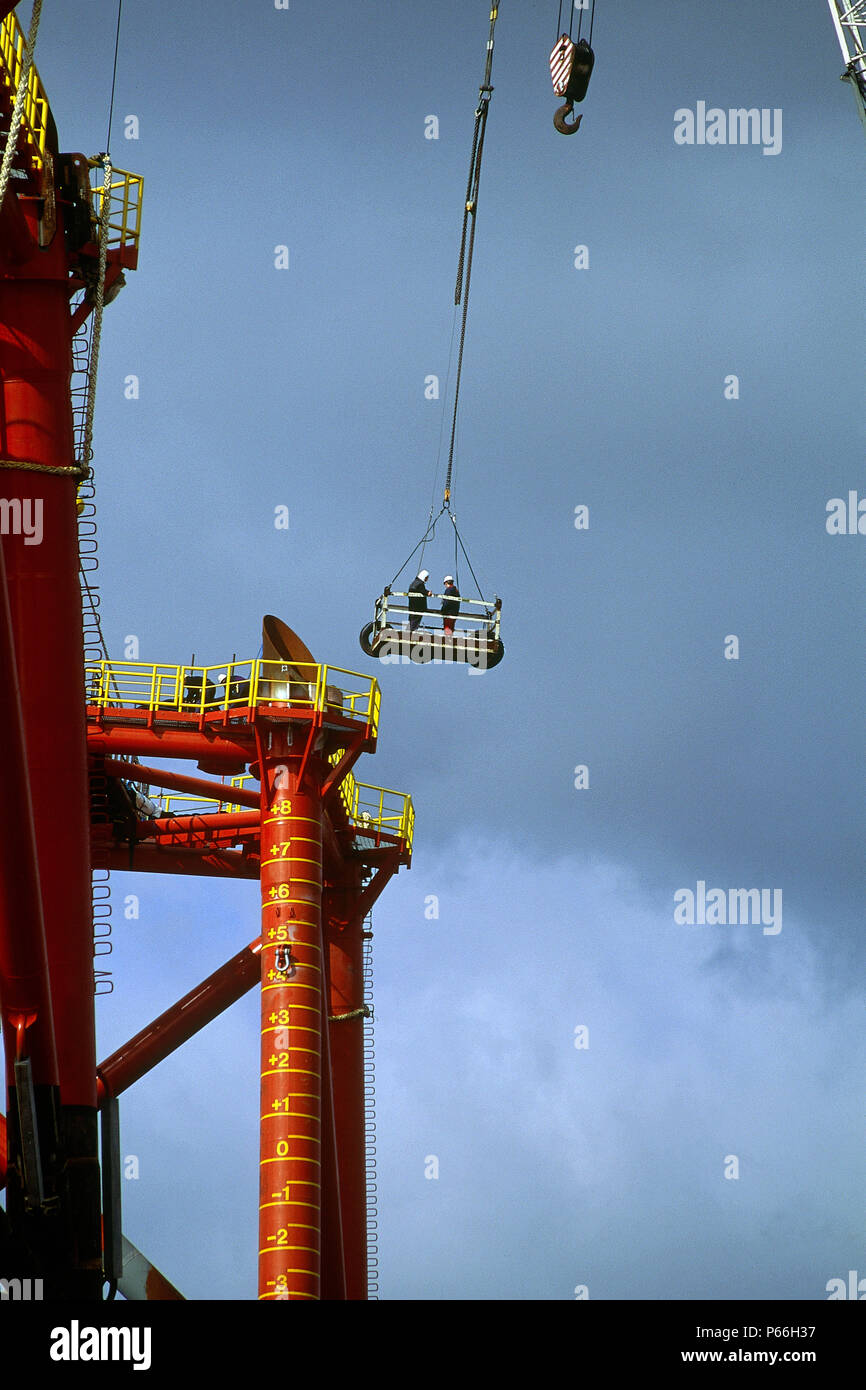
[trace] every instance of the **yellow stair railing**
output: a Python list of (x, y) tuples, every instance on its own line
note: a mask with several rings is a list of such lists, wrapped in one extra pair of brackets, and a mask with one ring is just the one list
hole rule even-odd
[[(29, 72), (23, 110), (21, 128), (30, 147), (30, 157), (35, 170), (41, 170), (44, 164), (50, 115), (49, 103), (34, 63)], [(13, 11), (0, 22), (0, 86), (6, 89), (10, 112), (14, 105), (25, 57), (26, 37)]]

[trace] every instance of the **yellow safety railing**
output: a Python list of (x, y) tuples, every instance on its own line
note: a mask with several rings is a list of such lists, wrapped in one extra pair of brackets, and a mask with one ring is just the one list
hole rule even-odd
[(380, 830), (399, 838), (411, 851), (414, 831), (414, 809), (411, 797), (407, 794), (362, 783), (355, 783), (355, 803), (351, 817), (354, 824), (363, 830), (369, 828), (371, 833)]
[[(339, 794), (351, 825), (374, 838), (380, 831), (402, 840), (411, 851), (414, 828), (414, 808), (410, 795), (358, 782), (349, 771), (340, 782)], [(174, 816), (204, 814), (211, 812), (239, 812), (247, 808), (231, 800), (231, 789), (258, 783), (248, 774), (233, 777), (225, 784), (226, 796), (221, 800), (189, 794), (165, 794), (161, 796), (162, 814)], [(329, 758), (332, 765), (336, 765), (341, 755), (340, 751)]]
[(366, 724), (377, 733), (381, 695), (376, 679), (332, 666), (257, 659), (204, 666), (112, 661), (88, 664), (85, 668), (87, 703), (100, 708), (132, 708), (165, 714), (170, 712), (204, 714), (266, 706), (307, 709), (327, 715), (336, 715)]
[[(339, 795), (350, 823), (373, 836), (382, 831), (400, 838), (411, 851), (414, 826), (414, 810), (411, 797), (407, 794), (358, 782), (349, 771), (343, 778), (339, 786)], [(330, 763), (335, 767), (345, 751), (341, 749), (330, 755)]]
[[(123, 247), (139, 250), (143, 180), (141, 176), (113, 167), (110, 182), (107, 245), (109, 249)], [(98, 171), (98, 177), (91, 191), (94, 219), (97, 227), (101, 219), (103, 190), (102, 167), (100, 160), (89, 160), (90, 168)]]
[[(50, 115), (49, 104), (35, 65), (31, 65), (28, 77), (21, 125), (32, 150), (32, 161), (35, 169), (41, 169), (44, 162), (47, 132)], [(10, 110), (14, 104), (24, 62), (26, 39), (13, 11), (0, 23), (0, 83), (7, 88)]]
[(216, 812), (236, 813), (250, 808), (233, 801), (231, 797), (231, 789), (244, 787), (255, 780), (248, 773), (230, 778), (225, 784), (226, 796), (223, 800), (186, 793), (161, 794), (162, 814), (166, 816), (192, 815)]

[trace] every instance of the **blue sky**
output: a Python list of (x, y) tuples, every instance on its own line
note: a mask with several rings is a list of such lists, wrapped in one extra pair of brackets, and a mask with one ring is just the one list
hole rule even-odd
[[(556, 36), (554, 6), (503, 2), (497, 28), (458, 435), (455, 509), (481, 584), (502, 596), (505, 661), (493, 672), (383, 666), (380, 748), (358, 776), (413, 793), (417, 812), (415, 863), (382, 897), (374, 916), (381, 1297), (424, 1299), (589, 1298), (824, 1299), (827, 1280), (866, 1267), (863, 1232), (863, 535), (828, 535), (827, 501), (866, 489), (863, 466), (861, 292), (864, 143), (826, 4), (620, 5), (597, 0), (594, 71), (577, 136), (558, 136), (546, 59)], [(262, 613), (275, 612), (296, 628), (319, 659), (373, 673), (356, 640), (375, 598), (425, 528), (442, 428), (458, 238), (488, 11), (484, 2), (373, 6), (125, 0), (111, 152), (146, 179), (140, 268), (106, 314), (94, 436), (104, 631), (114, 654), (135, 634), (143, 660), (216, 662), (257, 652)], [(254, 1298), (257, 1188), (257, 1000), (250, 996), (122, 1098), (123, 1151), (139, 1156), (140, 1179), (125, 1183), (125, 1231), (191, 1298)], [(258, 934), (256, 886), (115, 874), (114, 993), (97, 1002), (102, 1057)], [(112, 0), (46, 8), (36, 56), (65, 149), (104, 149), (116, 9)], [(675, 111), (698, 106), (780, 110), (782, 147), (675, 144)], [(783, 926), (676, 924), (674, 893), (709, 886), (782, 890)], [(434, 582), (454, 564), (446, 544), (427, 555)], [(123, 919), (124, 895), (140, 896), (139, 920)], [(439, 401), (424, 399), (428, 374), (444, 384)], [(276, 506), (290, 507), (289, 531), (273, 527)], [(126, 115), (138, 116), (138, 140), (123, 139)], [(289, 269), (274, 268), (276, 246), (289, 247)], [(574, 528), (576, 506), (589, 507), (589, 529)]]

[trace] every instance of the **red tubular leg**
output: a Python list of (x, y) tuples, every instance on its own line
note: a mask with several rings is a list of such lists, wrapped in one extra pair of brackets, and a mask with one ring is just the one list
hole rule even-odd
[(321, 1237), (321, 1164), (322, 978), (321, 903), (322, 809), (318, 786), (310, 785), (320, 774), (316, 759), (307, 764), (305, 790), (297, 786), (299, 759), (291, 756), (282, 729), (269, 734), (270, 747), (262, 761), (262, 1016), (259, 1283), (259, 1299), (316, 1299), (320, 1297)]
[[(88, 792), (85, 731), (82, 619), (78, 580), (78, 543), (74, 477), (16, 469), (0, 470), (4, 495), (42, 519), (38, 533), (7, 538), (5, 549), (16, 657), (21, 693), (36, 841), (42, 866), (42, 898), (52, 989), (62, 1105), (95, 1107), (95, 1058)], [(0, 405), (2, 458), (53, 466), (73, 464), (72, 423), (69, 389), (71, 363), (67, 271), (60, 229), (50, 249), (40, 254), (39, 278), (0, 282)]]
[(26, 1034), (26, 1054), (30, 1057), (35, 1085), (57, 1086), (58, 1074), (40, 886), (21, 708), (6, 582), (5, 546), (0, 544), (0, 727), (4, 732), (4, 751), (0, 763), (0, 994), (8, 1085), (14, 1085), (13, 1065), (16, 1054), (15, 1022), (21, 1016), (32, 1020)]
[[(6, 569), (41, 888), (59, 1083), (59, 1152), (63, 1163), (50, 1263), (57, 1274), (50, 1295), (100, 1299), (102, 1278), (96, 1097), (92, 913), (82, 633), (75, 476), (45, 471), (45, 467), (68, 469), (75, 463), (69, 386), (72, 364), (67, 253), (59, 208), (54, 240), (0, 280), (0, 459), (27, 466), (0, 469), (4, 497), (21, 519), (21, 533), (6, 538)], [(38, 211), (35, 202), (19, 205), (34, 225)], [(13, 1218), (23, 1228), (30, 1216), (16, 1213)], [(14, 1192), (9, 1178), (10, 1218)]]

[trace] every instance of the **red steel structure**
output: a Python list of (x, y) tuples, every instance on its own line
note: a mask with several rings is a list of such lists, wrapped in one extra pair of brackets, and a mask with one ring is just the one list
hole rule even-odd
[[(7, 1112), (0, 1116), (0, 1186), (6, 1187), (6, 1212), (0, 1211), (0, 1277), (41, 1277), (47, 1299), (101, 1299), (106, 1278), (132, 1297), (178, 1298), (176, 1290), (120, 1237), (112, 1189), (119, 1157), (109, 1121), (121, 1092), (245, 992), (260, 983), (262, 1004), (260, 1248), (260, 1299), (366, 1298), (367, 1284), (362, 952), (369, 911), (388, 879), (411, 858), (413, 814), (409, 797), (356, 782), (353, 765), (376, 745), (380, 696), (375, 680), (317, 664), (295, 634), (276, 619), (265, 619), (264, 657), (210, 668), (84, 661), (76, 493), (89, 461), (76, 456), (71, 384), (74, 336), (137, 264), (139, 181), (116, 170), (100, 195), (89, 187), (94, 161), (62, 153), (35, 66), (30, 72), (11, 179), (0, 207), (0, 736), (0, 1008), (6, 1065)], [(96, 859), (119, 869), (260, 879), (261, 936), (96, 1067), (92, 869)], [(0, 116), (8, 130), (22, 66), (23, 38), (8, 0), (0, 0)], [(205, 776), (141, 765), (141, 758), (193, 761)], [(131, 783), (161, 790), (159, 804), (135, 795)], [(103, 1108), (101, 1188), (98, 1109)]]

